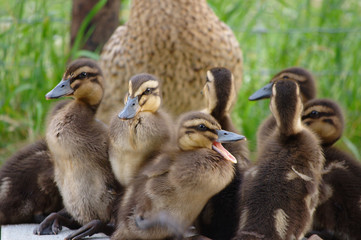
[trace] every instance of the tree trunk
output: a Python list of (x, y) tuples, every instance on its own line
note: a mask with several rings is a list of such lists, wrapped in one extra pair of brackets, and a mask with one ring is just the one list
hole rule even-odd
[[(94, 51), (99, 48), (100, 50), (112, 34), (119, 24), (120, 0), (108, 0), (104, 6), (94, 17), (91, 21), (86, 30), (94, 26), (95, 28), (94, 30), (83, 46), (80, 46), (80, 48), (85, 50)], [(99, 0), (73, 0), (72, 9), (71, 34), (71, 39), (70, 46), (73, 47), (76, 37), (78, 31), (83, 21), (92, 8), (96, 5)]]

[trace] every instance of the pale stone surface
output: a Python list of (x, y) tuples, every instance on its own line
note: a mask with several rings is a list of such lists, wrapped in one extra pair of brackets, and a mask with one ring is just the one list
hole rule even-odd
[[(43, 236), (35, 235), (33, 233), (33, 229), (38, 225), (36, 224), (22, 224), (18, 225), (7, 225), (1, 226), (1, 240), (56, 240), (62, 240), (72, 232), (72, 230), (68, 230), (70, 229), (64, 227), (62, 231), (57, 235), (41, 235)], [(104, 234), (96, 234), (86, 239), (103, 240), (109, 240), (110, 238)]]

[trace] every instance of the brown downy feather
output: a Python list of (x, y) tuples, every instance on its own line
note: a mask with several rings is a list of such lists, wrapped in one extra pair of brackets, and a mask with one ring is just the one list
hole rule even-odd
[[(238, 227), (238, 222), (240, 218), (240, 212), (238, 207), (240, 204), (240, 197), (239, 193), (242, 182), (243, 172), (250, 163), (248, 159), (249, 152), (246, 140), (232, 143), (223, 143), (224, 147), (237, 159), (237, 164), (233, 165), (235, 173), (234, 177), (228, 186), (210, 199), (201, 213), (196, 222), (196, 227), (199, 234), (203, 235), (215, 240), (218, 239), (223, 240), (230, 239), (236, 234)], [(222, 129), (234, 132), (238, 132), (232, 122), (230, 115), (230, 110), (236, 99), (236, 90), (232, 73), (226, 68), (217, 67), (212, 69), (207, 72), (207, 80), (203, 90), (207, 103), (207, 107), (204, 111), (212, 115), (220, 124)]]
[[(314, 131), (319, 137), (323, 146), (325, 158), (325, 166), (323, 176), (323, 183), (320, 190), (320, 205), (318, 206), (314, 215), (313, 230), (309, 235), (313, 233), (318, 233), (324, 240), (335, 239), (348, 239), (352, 240), (361, 239), (361, 229), (360, 225), (361, 219), (361, 207), (360, 203), (361, 195), (361, 163), (345, 152), (332, 145), (342, 136), (344, 125), (343, 115), (341, 109), (336, 102), (326, 99), (316, 99), (306, 103), (302, 119), (304, 124)], [(324, 236), (325, 233), (332, 236)]]
[[(288, 80), (297, 82), (300, 88), (301, 95), (301, 99), (303, 103), (307, 102), (307, 101), (316, 97), (316, 87), (315, 80), (311, 73), (305, 69), (298, 67), (292, 67), (283, 70), (275, 75), (270, 82), (276, 82), (280, 80)], [(257, 152), (262, 151), (263, 144), (266, 140), (268, 136), (270, 136), (275, 128), (276, 124), (275, 118), (273, 116), (269, 116), (266, 120), (263, 121), (258, 129), (257, 134)]]
[(298, 84), (292, 81), (279, 80), (273, 86), (270, 107), (277, 124), (275, 129), (264, 144), (263, 152), (259, 152), (257, 165), (249, 169), (245, 174), (242, 191), (241, 216), (239, 230), (235, 239), (270, 239), (277, 240), (300, 239), (309, 229), (313, 213), (318, 201), (319, 187), (324, 160), (321, 147), (317, 138), (313, 133), (301, 124), (302, 104)]
[[(47, 98), (57, 98), (65, 95), (74, 97), (74, 100), (70, 101), (55, 112), (49, 119), (46, 134), (46, 139), (50, 150), (53, 156), (54, 164), (55, 180), (62, 196), (65, 208), (70, 215), (78, 222), (83, 225), (94, 219), (98, 219), (105, 222), (109, 222), (113, 203), (117, 197), (117, 194), (120, 190), (119, 186), (112, 173), (110, 163), (108, 159), (108, 131), (106, 125), (95, 119), (95, 114), (103, 95), (103, 77), (100, 69), (94, 61), (87, 59), (79, 59), (71, 63), (64, 74), (62, 82), (50, 92), (47, 94)], [(69, 83), (68, 88), (70, 92), (58, 94), (54, 94), (61, 89), (65, 89), (64, 85), (59, 87), (65, 80)]]
[(40, 140), (27, 146), (20, 150), (6, 161), (0, 170), (0, 225), (12, 224), (41, 222), (46, 216), (52, 212), (62, 210), (62, 200), (54, 179), (53, 167), (49, 150), (44, 140)]
[[(116, 114), (111, 121), (109, 134), (110, 138), (109, 157), (113, 171), (117, 179), (123, 186), (127, 186), (146, 163), (150, 159), (161, 151), (164, 144), (173, 140), (173, 128), (170, 116), (160, 109), (161, 102), (159, 81), (155, 76), (148, 74), (139, 74), (132, 77), (129, 82), (128, 102), (123, 112), (132, 107), (138, 107), (139, 110), (132, 110), (135, 114), (128, 119), (122, 119)], [(131, 100), (137, 98), (135, 105), (129, 106)]]

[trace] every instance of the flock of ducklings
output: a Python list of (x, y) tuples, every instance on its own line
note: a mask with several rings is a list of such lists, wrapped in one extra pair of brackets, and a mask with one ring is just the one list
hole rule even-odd
[(130, 78), (124, 108), (111, 119), (109, 126), (96, 119), (95, 115), (103, 97), (104, 92), (102, 71), (95, 61), (88, 59), (78, 59), (69, 64), (61, 82), (46, 95), (47, 100), (70, 95), (74, 100), (59, 101), (49, 114), (45, 140), (41, 140), (19, 151), (4, 164), (0, 171), (0, 224), (8, 224), (30, 222), (40, 223), (34, 230), (34, 234), (58, 234), (64, 226), (76, 230), (65, 239), (78, 239), (100, 232), (111, 235), (111, 239), (299, 239), (317, 234), (323, 239), (360, 239), (361, 164), (350, 155), (332, 146), (342, 135), (344, 123), (342, 112), (336, 102), (326, 99), (315, 99), (316, 92), (314, 80), (309, 72), (301, 68), (285, 69), (272, 78), (271, 82), (251, 96), (250, 100), (269, 98), (272, 115), (263, 122), (258, 131), (258, 159), (250, 162), (245, 137), (236, 133), (230, 117), (230, 110), (236, 95), (233, 75), (227, 68), (212, 68), (207, 73), (203, 90), (207, 105), (205, 110), (182, 113), (175, 123), (167, 112), (161, 109), (161, 82), (157, 77), (146, 73), (136, 75)]
[[(0, 170), (0, 224), (40, 223), (34, 230), (35, 235), (58, 234), (64, 226), (76, 230), (65, 239), (78, 239), (100, 232), (111, 235), (111, 239), (281, 239), (338, 239), (361, 239), (361, 164), (347, 153), (336, 148), (334, 144), (342, 136), (344, 121), (341, 109), (336, 102), (328, 99), (317, 99), (315, 82), (311, 74), (304, 69), (295, 67), (286, 69), (275, 75), (267, 85), (252, 95), (249, 100), (270, 99), (271, 115), (261, 125), (257, 133), (257, 159), (251, 161), (245, 137), (238, 134), (229, 116), (242, 80), (242, 54), (237, 40), (230, 29), (218, 19), (205, 0), (153, 1), (133, 0), (127, 24), (118, 28), (103, 49), (99, 65), (90, 59), (79, 59), (69, 64), (61, 82), (45, 96), (49, 99), (69, 96), (74, 99), (59, 101), (48, 115), (45, 138), (26, 147), (7, 160)], [(201, 111), (203, 97), (207, 107)], [(210, 66), (224, 66), (228, 68), (210, 68)], [(126, 96), (121, 91), (128, 88)], [(175, 94), (173, 89), (183, 89)], [(202, 87), (204, 95), (198, 94)]]

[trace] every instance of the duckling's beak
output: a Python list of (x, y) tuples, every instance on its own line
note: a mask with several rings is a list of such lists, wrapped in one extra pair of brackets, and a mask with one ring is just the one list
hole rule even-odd
[(124, 108), (118, 115), (119, 118), (125, 120), (134, 118), (138, 112), (140, 108), (138, 101), (138, 97), (133, 97), (135, 98), (128, 97), (128, 99)]
[(236, 134), (232, 132), (230, 132), (223, 130), (217, 130), (218, 138), (212, 145), (212, 149), (216, 151), (224, 157), (225, 159), (230, 161), (234, 163), (237, 163), (237, 161), (235, 157), (225, 149), (221, 143), (223, 142), (224, 143), (232, 142), (242, 140), (246, 140), (246, 137), (241, 135)]
[(53, 88), (50, 92), (48, 92), (45, 96), (47, 100), (52, 99), (54, 99), (71, 94), (75, 91), (70, 87), (70, 78), (65, 80), (62, 79), (58, 85)]
[(249, 98), (250, 101), (258, 100), (271, 97), (272, 92), (272, 87), (274, 83), (272, 82), (271, 82), (251, 95)]
[(241, 135), (231, 132), (223, 130), (217, 130), (217, 133), (218, 137), (217, 142), (224, 143), (234, 142), (237, 141), (242, 140), (246, 140), (246, 137), (242, 135)]

